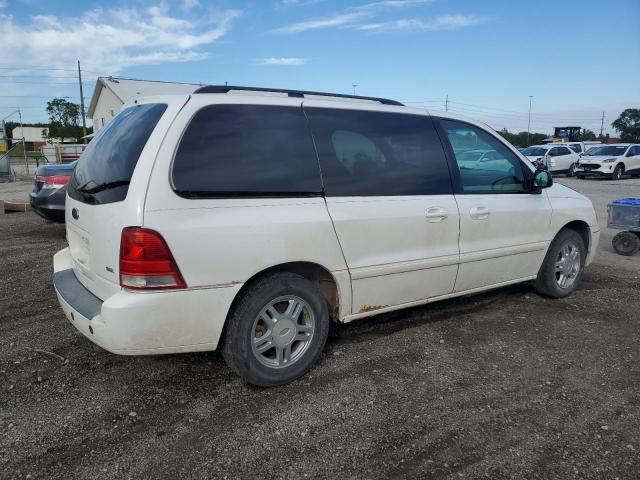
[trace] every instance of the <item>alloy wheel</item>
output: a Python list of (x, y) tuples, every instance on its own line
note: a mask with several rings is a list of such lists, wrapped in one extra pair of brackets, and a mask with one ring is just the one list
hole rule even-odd
[(254, 321), (251, 336), (252, 352), (255, 358), (263, 365), (270, 368), (282, 368), (287, 367), (300, 359), (308, 349), (314, 336), (316, 321), (313, 311), (309, 303), (302, 298), (294, 295), (285, 295), (272, 300), (266, 304)]
[(580, 251), (574, 243), (568, 242), (563, 245), (560, 249), (557, 256), (555, 266), (555, 275), (556, 281), (559, 287), (565, 289), (571, 287), (576, 280), (581, 268), (581, 258)]

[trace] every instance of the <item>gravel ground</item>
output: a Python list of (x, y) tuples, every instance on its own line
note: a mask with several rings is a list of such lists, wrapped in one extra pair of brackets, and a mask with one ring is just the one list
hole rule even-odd
[[(614, 255), (605, 237), (597, 263), (586, 271), (580, 290), (566, 300), (548, 300), (524, 285), (371, 318), (334, 329), (319, 367), (292, 385), (270, 389), (249, 387), (228, 370), (218, 353), (144, 357), (119, 357), (95, 347), (68, 324), (57, 304), (51, 282), (53, 253), (65, 245), (63, 226), (45, 224), (32, 213), (0, 215), (0, 478), (400, 478), (612, 478), (638, 478), (640, 463), (640, 255), (627, 259)], [(605, 181), (579, 184), (589, 189), (597, 204), (627, 194), (623, 187), (610, 187)]]

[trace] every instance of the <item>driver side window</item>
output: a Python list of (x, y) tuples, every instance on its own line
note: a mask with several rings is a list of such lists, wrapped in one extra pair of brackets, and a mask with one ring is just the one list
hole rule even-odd
[(464, 193), (523, 193), (527, 192), (526, 184), (522, 165), (517, 156), (512, 152), (499, 140), (487, 132), (472, 125), (457, 121), (442, 119), (441, 123), (447, 135), (453, 150), (459, 170), (462, 186)]

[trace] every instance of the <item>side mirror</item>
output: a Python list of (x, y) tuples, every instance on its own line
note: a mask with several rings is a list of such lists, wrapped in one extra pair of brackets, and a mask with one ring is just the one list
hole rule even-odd
[(538, 188), (548, 188), (553, 184), (553, 180), (551, 174), (546, 170), (536, 170), (534, 177), (534, 186)]

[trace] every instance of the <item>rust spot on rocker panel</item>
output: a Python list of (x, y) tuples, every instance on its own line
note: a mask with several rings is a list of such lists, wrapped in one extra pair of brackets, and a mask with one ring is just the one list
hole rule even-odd
[(386, 308), (389, 306), (387, 305), (363, 305), (359, 311), (359, 313), (364, 313)]

